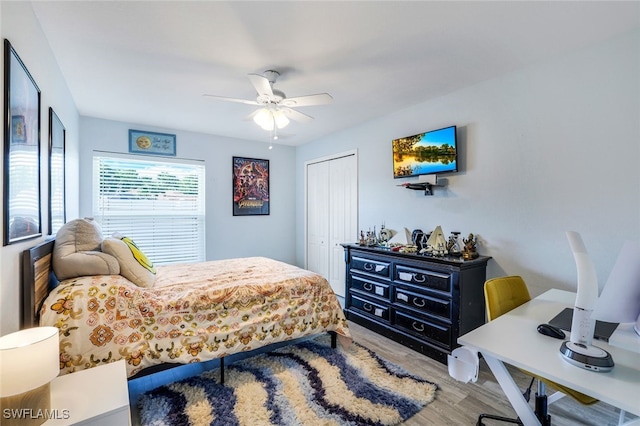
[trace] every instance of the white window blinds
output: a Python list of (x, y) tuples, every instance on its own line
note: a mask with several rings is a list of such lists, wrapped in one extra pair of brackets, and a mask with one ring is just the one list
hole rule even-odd
[(133, 239), (143, 252), (157, 265), (186, 262), (197, 262), (205, 260), (205, 168), (203, 162), (184, 160), (143, 160), (129, 156), (121, 156), (109, 153), (95, 153), (93, 161), (93, 207), (94, 217), (101, 225), (105, 237), (118, 232)]

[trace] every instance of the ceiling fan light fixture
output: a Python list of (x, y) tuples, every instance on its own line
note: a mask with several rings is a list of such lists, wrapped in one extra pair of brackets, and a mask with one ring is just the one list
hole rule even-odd
[(269, 131), (273, 130), (274, 126), (274, 118), (271, 111), (266, 108), (261, 108), (255, 115), (253, 119), (255, 123), (263, 129)]
[(273, 113), (273, 118), (278, 129), (280, 129), (284, 128), (288, 125), (290, 121), (286, 115), (284, 114), (282, 110), (276, 109)]
[(247, 75), (257, 94), (256, 100), (239, 99), (207, 94), (205, 96), (220, 100), (259, 106), (258, 109), (249, 115), (260, 128), (269, 132), (287, 127), (291, 120), (305, 123), (312, 121), (312, 117), (296, 110), (291, 107), (310, 106), (328, 104), (334, 99), (327, 93), (321, 93), (287, 98), (285, 93), (273, 87), (280, 73), (274, 70), (265, 70), (264, 75), (252, 74)]

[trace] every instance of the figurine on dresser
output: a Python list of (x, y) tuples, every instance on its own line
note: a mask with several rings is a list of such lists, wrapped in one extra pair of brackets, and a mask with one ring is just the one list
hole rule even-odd
[(477, 252), (477, 237), (471, 232), (467, 238), (463, 238), (464, 245), (462, 254), (464, 259), (468, 260), (477, 258), (479, 255)]

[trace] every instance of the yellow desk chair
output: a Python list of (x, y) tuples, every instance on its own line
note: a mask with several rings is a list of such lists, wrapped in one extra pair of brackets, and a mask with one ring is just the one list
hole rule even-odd
[[(531, 300), (530, 294), (524, 281), (521, 276), (506, 276), (486, 280), (484, 290), (487, 318), (490, 321), (519, 306)], [(595, 404), (598, 400), (564, 386), (522, 370), (528, 375), (533, 376), (528, 388), (523, 394), (528, 402), (533, 380), (538, 379), (538, 390), (536, 394), (536, 414), (543, 425), (550, 424), (550, 417), (547, 413), (547, 405), (568, 394), (581, 403), (586, 405)], [(520, 419), (513, 419), (495, 415), (481, 414), (478, 419), (477, 426), (484, 426), (482, 420), (486, 418), (523, 425)], [(553, 387), (559, 391), (548, 397), (545, 395), (546, 385)]]

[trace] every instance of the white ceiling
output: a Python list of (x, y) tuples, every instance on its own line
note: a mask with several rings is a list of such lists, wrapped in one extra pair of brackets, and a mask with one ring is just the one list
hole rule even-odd
[(275, 86), (291, 97), (328, 91), (334, 98), (333, 104), (298, 108), (316, 119), (307, 124), (293, 122), (283, 131), (289, 136), (279, 142), (295, 146), (447, 93), (604, 40), (640, 27), (640, 2), (514, 2), (356, 1), (258, 1), (37, 1), (32, 3), (81, 115), (173, 129), (179, 129), (266, 142), (268, 133), (244, 118), (257, 107), (219, 101), (201, 96), (205, 93), (237, 98), (253, 99), (257, 96), (246, 75), (272, 69), (282, 72)]

